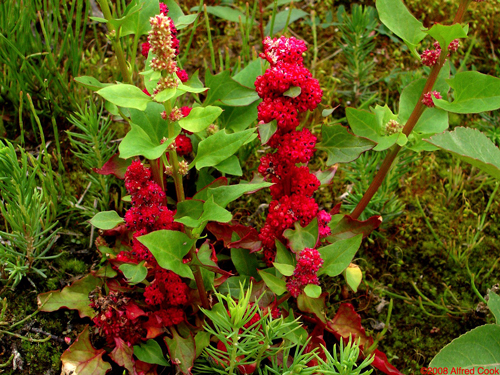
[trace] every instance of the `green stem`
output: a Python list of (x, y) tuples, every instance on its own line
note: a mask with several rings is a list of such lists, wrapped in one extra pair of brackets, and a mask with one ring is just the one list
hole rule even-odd
[(471, 287), (474, 292), (483, 303), (488, 304), (484, 297), (481, 294), (478, 290), (475, 285), (475, 280), (476, 274), (473, 274), (470, 270), (468, 264), (468, 262), (466, 262), (466, 266), (467, 272), (470, 278), (471, 282)]
[(212, 41), (210, 26), (208, 14), (207, 9), (205, 3), (204, 7), (205, 25), (206, 23), (208, 41), (210, 50), (212, 67), (213, 72), (216, 72), (216, 68), (215, 55), (214, 49)]
[[(384, 179), (391, 167), (394, 160), (402, 147), (396, 144), (390, 150), (386, 156), (377, 174), (371, 184), (354, 210), (351, 214), (351, 218), (358, 219), (373, 197), (380, 187)], [(408, 137), (417, 123), (425, 109), (425, 107), (422, 101), (424, 95), (432, 90), (440, 71), (446, 60), (446, 54), (442, 53), (438, 61), (431, 71), (423, 90), (414, 109), (404, 127), (402, 133)], [(464, 15), (465, 11), (472, 0), (462, 0), (454, 20), (453, 24), (461, 22)]]
[(124, 81), (128, 83), (132, 84), (132, 80), (130, 76), (130, 72), (128, 71), (127, 64), (121, 44), (119, 40), (119, 30), (116, 30), (114, 26), (109, 22), (114, 19), (111, 13), (107, 0), (98, 0), (102, 12), (106, 20), (108, 20), (107, 25), (110, 31), (110, 32), (115, 31), (115, 35), (111, 37), (111, 42), (115, 51), (121, 73)]
[(316, 12), (313, 10), (312, 12), (311, 10), (312, 30), (314, 47), (313, 52), (313, 56), (312, 67), (313, 75), (315, 74), (316, 64), (317, 64), (318, 52), (317, 34), (316, 23)]
[(484, 226), (489, 210), (498, 190), (500, 183), (498, 182), (497, 182), (487, 204), (487, 206), (482, 214), (480, 222), (473, 240), (473, 244), (475, 244), (483, 230), (484, 230), (485, 226)]
[[(179, 173), (179, 164), (177, 154), (175, 150), (171, 150), (169, 153), (170, 162), (172, 169), (172, 176), (174, 181), (178, 203), (184, 201), (185, 197), (182, 177)], [(195, 265), (193, 272), (199, 293), (203, 309), (210, 309), (210, 303), (209, 303), (200, 268)], [(175, 134), (174, 123), (168, 120), (167, 121), (168, 138), (173, 138)], [(172, 106), (170, 100), (167, 100), (164, 104), (166, 113), (169, 114), (172, 110)], [(189, 252), (191, 259), (194, 260), (197, 255), (196, 252), (196, 244), (194, 244)], [(191, 238), (193, 238), (191, 230), (186, 227), (186, 234)]]
[(274, 0), (274, 3), (272, 15), (271, 19), (270, 30), (269, 36), (272, 38), (274, 26), (276, 14), (277, 8), (277, 0)]

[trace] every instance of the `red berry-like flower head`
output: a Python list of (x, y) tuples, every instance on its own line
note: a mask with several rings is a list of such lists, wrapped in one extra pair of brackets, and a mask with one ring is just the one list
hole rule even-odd
[(442, 99), (442, 97), (440, 93), (436, 91), (425, 93), (422, 100), (422, 103), (428, 107), (433, 107), (435, 106), (432, 99), (432, 96), (437, 99)]
[(460, 46), (459, 39), (455, 39), (449, 44), (448, 49), (451, 52), (456, 52)]
[(187, 73), (186, 71), (182, 69), (178, 69), (176, 73), (178, 77), (183, 83), (187, 82), (189, 78)]
[(431, 67), (435, 65), (437, 62), (439, 58), (441, 51), (440, 49), (436, 50), (432, 50), (426, 49), (421, 55), (421, 60), (423, 65)]
[(178, 155), (183, 156), (188, 154), (192, 152), (192, 146), (191, 139), (185, 135), (181, 134), (177, 136), (175, 141), (176, 149)]
[(161, 13), (166, 16), (168, 15), (169, 10), (168, 6), (164, 3), (160, 2), (159, 4), (160, 10)]
[(149, 42), (144, 42), (146, 43), (142, 43), (141, 50), (142, 55), (147, 58), (148, 56), (149, 51), (151, 47)]

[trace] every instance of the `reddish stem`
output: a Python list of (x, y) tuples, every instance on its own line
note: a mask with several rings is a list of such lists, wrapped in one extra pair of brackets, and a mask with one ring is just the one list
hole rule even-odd
[[(380, 187), (392, 164), (402, 147), (396, 144), (394, 145), (386, 156), (380, 168), (372, 182), (360, 201), (350, 216), (357, 220)], [(412, 132), (420, 117), (426, 108), (422, 103), (423, 95), (431, 91), (436, 81), (440, 71), (446, 60), (446, 54), (442, 53), (438, 62), (433, 68), (429, 76), (422, 92), (416, 105), (403, 129), (402, 133), (407, 136)], [(452, 24), (460, 23), (471, 0), (464, 0), (460, 2), (459, 8)]]

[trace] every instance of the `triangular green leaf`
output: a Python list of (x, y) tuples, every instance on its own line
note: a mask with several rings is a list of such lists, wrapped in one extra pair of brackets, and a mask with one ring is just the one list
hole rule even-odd
[(194, 276), (189, 266), (183, 262), (183, 258), (190, 250), (196, 241), (195, 239), (191, 239), (185, 234), (179, 231), (159, 230), (137, 238), (138, 241), (148, 248), (148, 249), (153, 255), (160, 266), (165, 269), (170, 270), (182, 277), (194, 279)]
[(427, 142), (451, 153), (460, 159), (469, 163), (475, 166), (499, 180), (500, 180), (500, 149), (494, 145), (492, 141), (485, 135), (476, 129), (460, 127), (456, 127), (454, 131), (437, 134), (430, 138)]
[(325, 274), (332, 277), (340, 274), (348, 267), (361, 244), (362, 238), (362, 234), (357, 235), (357, 236), (336, 242), (332, 244), (318, 249), (319, 252), (324, 262), (323, 266), (319, 269), (318, 275)]

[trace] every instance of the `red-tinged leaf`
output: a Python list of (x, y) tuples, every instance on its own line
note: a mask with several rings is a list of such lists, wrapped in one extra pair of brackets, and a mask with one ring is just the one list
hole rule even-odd
[(80, 317), (82, 318), (86, 317), (93, 318), (96, 313), (89, 305), (90, 302), (88, 296), (90, 292), (103, 284), (103, 280), (92, 275), (88, 275), (83, 278), (64, 288), (60, 291), (55, 291), (44, 293), (38, 295), (38, 306), (42, 306), (40, 310), (46, 312), (50, 312), (65, 308), (74, 310), (78, 310)]
[(392, 365), (389, 362), (386, 355), (378, 349), (373, 352), (374, 358), (374, 360), (371, 365), (384, 373), (388, 375), (404, 375)]
[[(333, 319), (327, 323), (326, 328), (329, 332), (333, 333), (337, 339), (343, 339), (345, 343), (347, 343), (351, 334), (354, 341), (360, 339), (360, 349), (369, 348), (373, 343), (373, 337), (368, 337), (361, 323), (361, 318), (359, 314), (357, 314), (352, 305), (348, 303), (342, 303)], [(372, 366), (389, 375), (403, 375), (396, 368), (389, 363), (385, 354), (378, 349), (373, 352), (375, 357)]]
[(111, 174), (120, 179), (125, 179), (125, 173), (127, 169), (132, 163), (132, 159), (123, 159), (119, 157), (119, 152), (110, 158), (103, 166), (102, 168), (93, 168), (93, 171), (99, 174), (104, 175), (109, 175)]
[(333, 216), (334, 215), (336, 215), (340, 213), (340, 210), (342, 203), (339, 203), (337, 204), (333, 207), (329, 213)]
[(123, 237), (124, 240), (128, 237), (129, 233), (130, 232), (125, 223), (119, 225), (112, 229), (102, 231), (104, 236)]
[(382, 222), (381, 216), (373, 216), (368, 219), (364, 221), (361, 221), (354, 219), (348, 215), (346, 215), (331, 229), (331, 233), (326, 239), (327, 242), (332, 243), (341, 240), (351, 238), (359, 234), (363, 234), (363, 239), (367, 236), (374, 230), (379, 227)]
[(195, 199), (205, 201), (209, 198), (209, 188), (216, 188), (222, 186), (227, 186), (228, 184), (228, 179), (225, 177), (219, 177), (203, 188), (195, 194), (191, 199)]
[(185, 338), (181, 336), (174, 327), (171, 327), (172, 338), (167, 337), (163, 338), (167, 346), (172, 363), (176, 365), (181, 372), (185, 375), (191, 375), (191, 371), (196, 357), (196, 348), (194, 338), (190, 331)]
[(331, 167), (330, 167), (323, 171), (319, 170), (316, 172), (314, 174), (320, 182), (321, 186), (330, 185), (336, 172), (339, 166), (335, 165)]
[[(324, 339), (324, 324), (316, 324), (315, 327), (309, 336), (309, 342), (305, 349), (305, 353), (309, 353), (317, 348), (318, 349), (317, 353), (319, 357), (325, 361), (328, 360), (324, 352), (323, 348), (326, 347), (326, 343)], [(318, 365), (318, 361), (315, 357), (306, 365), (309, 367)]]
[[(265, 179), (260, 173), (256, 172), (255, 172), (253, 177), (249, 184), (253, 184), (257, 185), (267, 181)], [(264, 188), (262, 188), (263, 187), (250, 191), (249, 191), (244, 194), (248, 195), (252, 194)]]
[(192, 260), (191, 265), (197, 265), (201, 267), (209, 270), (216, 273), (223, 275), (227, 277), (233, 276), (233, 274), (218, 267), (218, 265), (214, 262), (208, 262), (206, 261), (208, 260), (203, 258), (203, 254), (195, 254), (195, 258)]
[(326, 323), (327, 321), (325, 313), (326, 308), (325, 301), (327, 293), (323, 293), (319, 298), (314, 298), (308, 297), (304, 292), (298, 296), (297, 300), (297, 304), (300, 311), (307, 313), (313, 314), (320, 322)]
[(341, 337), (348, 339), (351, 334), (354, 342), (360, 339), (360, 345), (364, 347), (367, 342), (369, 347), (373, 342), (373, 338), (367, 336), (364, 328), (362, 327), (360, 314), (359, 316), (350, 303), (344, 303), (340, 305), (335, 316), (331, 321), (327, 322), (327, 329), (339, 339)]
[(74, 343), (61, 355), (62, 367), (62, 371), (61, 375), (72, 375), (76, 374), (95, 375), (102, 375), (111, 370), (111, 365), (103, 360), (102, 355), (106, 353), (105, 349), (96, 350), (90, 342), (88, 326), (86, 326), (82, 333), (78, 337)]
[(165, 332), (164, 325), (160, 318), (158, 317), (154, 314), (152, 314), (151, 316), (150, 314), (148, 321), (146, 321), (143, 325), (143, 326), (147, 331), (146, 339), (153, 339), (157, 337)]
[(125, 293), (130, 292), (136, 288), (134, 287), (129, 287), (121, 285), (119, 281), (116, 279), (108, 279), (106, 283), (106, 285), (109, 289), (110, 291), (115, 292), (120, 292)]
[(128, 370), (130, 375), (138, 375), (138, 374), (135, 368), (135, 362), (133, 358), (133, 347), (125, 342), (120, 338), (116, 337), (114, 339), (116, 345), (112, 352), (109, 354), (111, 358), (114, 362)]
[(126, 314), (128, 319), (133, 320), (141, 316), (147, 316), (147, 314), (141, 309), (137, 305), (134, 301), (131, 301), (127, 304), (126, 309)]
[(214, 280), (214, 287), (217, 288), (225, 282), (225, 281), (230, 277), (226, 275), (222, 275)]
[(138, 360), (135, 363), (136, 370), (138, 375), (158, 375), (157, 372), (157, 365), (155, 364), (151, 364)]
[[(224, 246), (230, 248), (241, 248), (250, 250), (251, 252), (255, 252), (261, 249), (262, 245), (260, 239), (259, 241), (258, 232), (254, 228), (238, 224), (231, 224), (212, 222), (207, 223), (207, 229), (215, 235), (218, 240), (222, 240), (224, 242)], [(233, 233), (234, 231), (240, 239), (236, 241), (231, 241)]]

